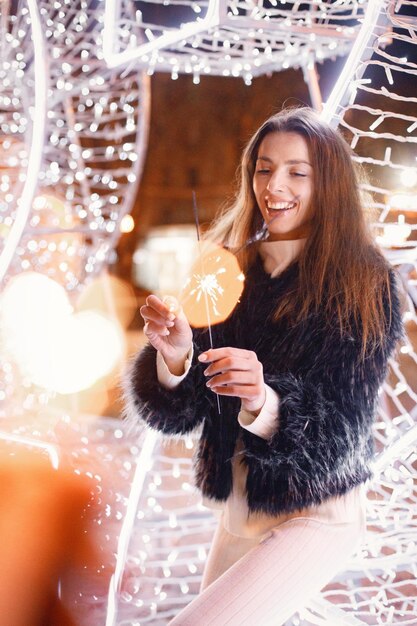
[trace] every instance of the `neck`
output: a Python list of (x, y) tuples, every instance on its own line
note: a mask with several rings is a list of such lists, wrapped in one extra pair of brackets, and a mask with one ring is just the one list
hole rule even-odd
[(296, 228), (288, 232), (284, 233), (269, 233), (268, 237), (267, 237), (266, 241), (283, 241), (292, 240), (303, 239), (307, 237), (310, 231), (310, 222), (307, 222)]

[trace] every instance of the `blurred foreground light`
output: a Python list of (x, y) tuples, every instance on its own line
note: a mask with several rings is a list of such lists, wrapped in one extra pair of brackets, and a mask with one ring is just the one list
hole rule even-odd
[(130, 214), (126, 214), (122, 219), (120, 223), (120, 232), (123, 233), (129, 233), (133, 231), (135, 226), (135, 223), (133, 218)]
[(138, 246), (133, 255), (133, 279), (135, 284), (152, 292), (164, 294), (178, 295), (183, 286), (198, 253), (195, 225), (189, 224), (172, 225), (155, 227), (151, 229), (144, 240)]
[(388, 248), (401, 246), (405, 244), (412, 231), (411, 227), (405, 223), (405, 219), (404, 215), (398, 215), (398, 223), (390, 223), (384, 224), (384, 228), (383, 235), (376, 238), (377, 242), (382, 246)]
[(110, 373), (122, 356), (122, 335), (116, 324), (99, 313), (88, 311), (84, 311), (63, 319), (57, 329), (55, 346), (47, 359), (42, 359), (40, 368), (33, 373), (32, 380), (37, 384), (47, 388), (51, 388), (61, 394), (73, 393), (90, 387), (99, 379)]
[(98, 312), (92, 311), (85, 311), (74, 313), (64, 289), (54, 281), (43, 275), (31, 272), (27, 272), (15, 277), (6, 287), (0, 299), (0, 328), (2, 344), (21, 370), (23, 375), (33, 383), (49, 390), (62, 394), (74, 393), (90, 387), (98, 380), (111, 372), (123, 356), (124, 350), (123, 334), (119, 325)]
[(49, 194), (43, 194), (36, 196), (33, 202), (33, 206), (34, 210), (40, 211), (45, 210), (52, 211), (57, 214), (65, 213), (65, 202), (60, 198), (56, 196)]
[(410, 188), (414, 187), (417, 183), (417, 169), (415, 168), (407, 168), (403, 170), (402, 170), (400, 174), (400, 179), (402, 184), (406, 187)]
[(33, 272), (25, 272), (14, 278), (8, 283), (1, 297), (1, 307), (0, 312), (3, 330), (6, 328), (12, 332), (19, 331), (25, 333), (25, 324), (29, 324), (28, 334), (36, 328), (42, 332), (54, 324), (54, 320), (61, 318), (71, 313), (72, 309), (65, 291), (59, 284), (44, 275)]
[(114, 276), (104, 273), (99, 277), (84, 287), (84, 288), (77, 300), (76, 305), (77, 311), (86, 310), (92, 310), (117, 319), (121, 326), (125, 328), (129, 326), (136, 313), (137, 307), (137, 301), (134, 290), (130, 284)]
[(74, 225), (74, 216), (71, 205), (63, 198), (52, 194), (41, 194), (36, 196), (33, 202), (34, 216), (38, 217), (36, 222), (37, 226), (61, 228), (72, 228)]
[(417, 195), (408, 193), (396, 193), (389, 197), (388, 202), (389, 206), (395, 209), (414, 211), (417, 212)]

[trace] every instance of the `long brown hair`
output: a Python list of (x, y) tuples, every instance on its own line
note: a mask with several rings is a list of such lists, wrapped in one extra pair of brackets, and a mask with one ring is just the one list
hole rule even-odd
[(256, 246), (247, 245), (264, 224), (252, 187), (259, 146), (266, 135), (273, 132), (296, 132), (307, 140), (313, 172), (313, 201), (308, 238), (298, 258), (299, 271), (296, 289), (279, 303), (275, 315), (275, 320), (285, 315), (297, 322), (302, 321), (312, 311), (324, 310), (330, 321), (336, 312), (341, 334), (348, 333), (353, 323), (362, 329), (362, 356), (377, 346), (384, 339), (386, 320), (383, 309), (383, 293), (389, 293), (389, 266), (374, 242), (365, 213), (359, 185), (362, 174), (352, 159), (352, 151), (341, 135), (322, 120), (309, 108), (285, 109), (266, 120), (249, 141), (243, 153), (240, 169), (240, 184), (233, 204), (224, 209), (211, 227), (206, 236), (237, 252), (243, 271), (251, 264), (256, 254)]

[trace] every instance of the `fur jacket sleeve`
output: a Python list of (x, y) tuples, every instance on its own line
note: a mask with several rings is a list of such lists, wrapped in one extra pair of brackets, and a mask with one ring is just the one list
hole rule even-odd
[[(190, 370), (185, 379), (173, 390), (167, 389), (158, 382), (156, 367), (156, 351), (151, 345), (147, 345), (140, 353), (132, 363), (126, 378), (125, 389), (125, 400), (128, 406), (127, 417), (134, 420), (139, 417), (145, 420), (149, 426), (169, 435), (185, 434), (196, 428), (210, 413), (214, 405), (214, 395), (206, 388), (202, 365), (196, 360), (199, 354), (209, 348), (208, 337), (201, 331), (193, 330), (193, 358)], [(216, 338), (220, 337), (217, 332)]]
[(164, 390), (157, 381), (155, 351), (150, 347), (145, 348), (134, 363), (128, 381), (128, 395), (133, 413), (145, 419), (149, 425), (166, 433), (185, 433), (199, 425), (203, 425), (196, 465), (196, 483), (208, 497), (224, 501), (232, 489), (231, 459), (235, 452), (237, 437), (241, 437), (244, 445), (240, 460), (248, 467), (246, 490), (249, 509), (273, 514), (292, 511), (323, 502), (327, 498), (347, 491), (370, 477), (369, 463), (373, 452), (372, 425), (377, 404), (378, 391), (386, 376), (388, 359), (402, 333), (400, 306), (393, 271), (390, 292), (384, 299), (386, 334), (383, 342), (362, 361), (360, 357), (361, 345), (361, 331), (357, 327), (342, 337), (337, 322), (331, 327), (316, 313), (297, 326), (281, 320), (274, 323), (273, 316), (277, 301), (293, 283), (298, 267), (294, 263), (276, 278), (270, 278), (258, 263), (248, 275), (241, 301), (227, 322), (213, 328), (214, 346), (230, 345), (255, 351), (263, 365), (265, 382), (279, 394), (280, 405), (276, 431), (267, 441), (241, 428), (237, 421), (240, 403), (237, 398), (221, 397), (221, 413), (217, 410), (215, 396), (205, 385), (202, 365), (196, 360), (199, 353), (209, 347), (207, 333), (196, 331), (194, 335), (195, 349), (193, 362), (189, 374), (175, 390)]

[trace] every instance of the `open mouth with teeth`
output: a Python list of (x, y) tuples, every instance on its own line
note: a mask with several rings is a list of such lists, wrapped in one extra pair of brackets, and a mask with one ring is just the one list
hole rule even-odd
[(296, 208), (297, 204), (295, 201), (285, 202), (276, 202), (266, 201), (266, 207), (269, 214), (274, 216), (280, 213), (284, 213), (293, 209)]

